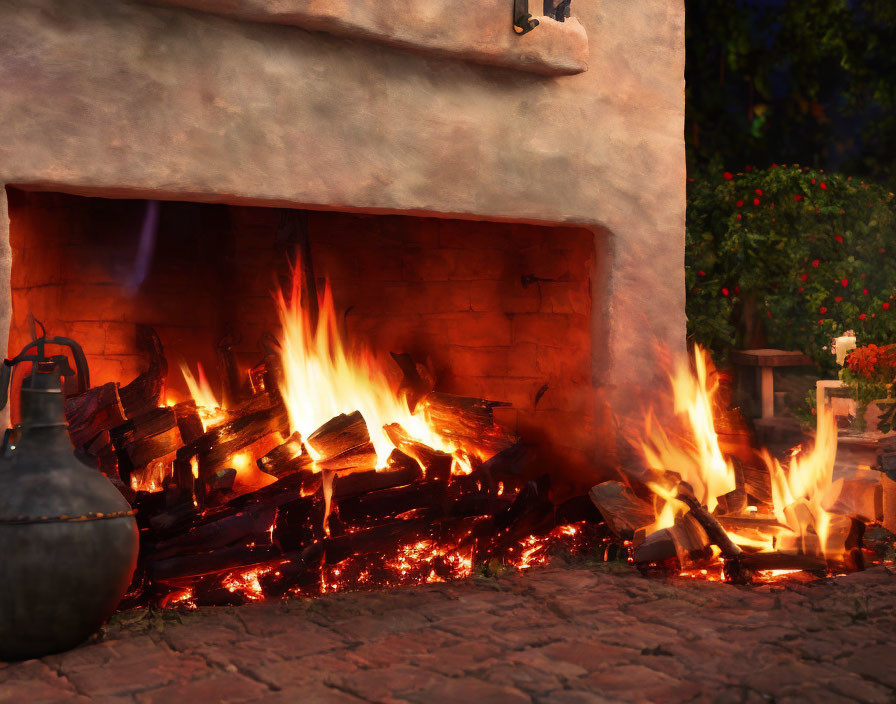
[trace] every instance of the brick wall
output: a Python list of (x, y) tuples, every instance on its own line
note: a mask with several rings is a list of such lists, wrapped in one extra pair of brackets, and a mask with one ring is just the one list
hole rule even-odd
[[(387, 357), (388, 351), (408, 351), (434, 371), (440, 390), (510, 402), (513, 407), (497, 410), (501, 421), (542, 445), (544, 458), (582, 470), (595, 446), (591, 365), (591, 274), (596, 256), (592, 231), (574, 228), (398, 216), (310, 212), (308, 224), (316, 275), (329, 278), (350, 340), (364, 340)], [(94, 383), (130, 380), (144, 364), (134, 347), (135, 323), (149, 323), (158, 330), (173, 368), (169, 383), (175, 397), (185, 392), (175, 368), (177, 360), (201, 361), (214, 379), (216, 341), (229, 329), (243, 338), (237, 349), (239, 362), (247, 368), (261, 359), (260, 337), (278, 328), (271, 292), (287, 268), (284, 254), (273, 245), (280, 213), (278, 209), (181, 203), (162, 203), (155, 257), (147, 277), (135, 295), (125, 285), (133, 272), (145, 202), (10, 191), (11, 242), (13, 249), (13, 317), (10, 348), (16, 350), (29, 339), (26, 316), (32, 311), (53, 334), (69, 334), (86, 347)], [(536, 406), (536, 394), (547, 384)]]

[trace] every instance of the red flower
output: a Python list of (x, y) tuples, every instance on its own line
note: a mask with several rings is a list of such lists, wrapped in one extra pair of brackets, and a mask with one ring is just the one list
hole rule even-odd
[(740, 290), (739, 285), (735, 285), (735, 293), (739, 294), (740, 292)]
[(890, 307), (890, 303), (888, 302), (884, 302), (882, 305), (883, 310), (888, 310)]
[(736, 217), (737, 220), (741, 220), (742, 218), (742, 217), (739, 213)]
[(803, 286), (802, 288), (801, 286), (798, 290), (798, 292), (803, 292), (804, 290)]
[(733, 174), (729, 172), (725, 171), (723, 175), (724, 179), (729, 181), (733, 179)]
[(725, 288), (722, 288), (721, 290), (723, 295), (727, 297), (728, 295), (729, 297), (729, 289)]
[(800, 278), (800, 280), (805, 281), (808, 279), (808, 275), (807, 273), (803, 273)]
[(821, 307), (820, 307), (819, 311), (821, 314), (825, 314), (827, 312), (827, 308), (823, 306)]
[(794, 201), (799, 202), (803, 197), (804, 196), (798, 194), (794, 196)]
[(753, 201), (754, 206), (758, 206), (760, 204), (760, 200), (758, 198), (754, 198)]
[(698, 270), (698, 275), (703, 276), (705, 276), (705, 271), (700, 270), (699, 272)]
[(843, 287), (847, 287), (849, 282), (848, 283), (848, 279), (845, 279), (845, 278), (841, 280), (841, 283)]
[(820, 262), (820, 260), (816, 259), (817, 260), (813, 260), (811, 264), (814, 268), (817, 268), (819, 266)]
[(756, 194), (761, 196), (762, 194), (762, 190), (758, 188), (754, 190)]
[(843, 241), (843, 237), (839, 235), (836, 235), (834, 238), (836, 242), (842, 243)]
[(822, 190), (826, 190), (827, 186), (826, 187), (826, 183), (822, 182), (820, 185), (820, 187)]
[(816, 181), (813, 177), (813, 179), (811, 179), (811, 183), (814, 184), (816, 183)]
[(863, 313), (859, 315), (859, 317), (862, 321), (863, 320), (867, 317), (866, 314)]
[(863, 295), (868, 295), (868, 289), (866, 288), (865, 287), (862, 291)]
[(844, 299), (841, 297), (836, 297), (835, 296), (834, 301), (838, 303), (842, 301)]
[(861, 278), (865, 278), (866, 275), (863, 272), (861, 275)]
[(777, 168), (777, 164), (775, 163), (774, 162), (771, 166), (771, 168)]
[(736, 203), (736, 207), (741, 208), (743, 205), (743, 200), (738, 200)]
[(878, 249), (879, 253), (884, 253), (885, 251), (885, 249), (883, 248)]

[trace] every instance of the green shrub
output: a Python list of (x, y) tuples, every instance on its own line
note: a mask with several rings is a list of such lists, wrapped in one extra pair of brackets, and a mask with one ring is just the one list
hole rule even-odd
[(686, 268), (688, 335), (723, 359), (728, 349), (756, 343), (746, 338), (744, 330), (757, 329), (770, 347), (803, 351), (811, 356), (822, 371), (830, 372), (836, 363), (828, 348), (832, 339), (849, 329), (856, 330), (858, 344), (896, 342), (896, 200), (891, 192), (844, 176), (787, 165), (760, 171), (720, 175), (717, 180), (689, 183), (686, 243)]

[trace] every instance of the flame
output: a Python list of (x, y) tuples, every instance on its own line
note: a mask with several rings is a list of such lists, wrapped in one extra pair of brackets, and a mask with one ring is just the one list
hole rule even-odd
[[(674, 395), (674, 413), (687, 419), (686, 430), (689, 437), (677, 437), (673, 440), (657, 421), (652, 411), (648, 412), (645, 423), (645, 433), (641, 448), (649, 468), (661, 473), (671, 470), (678, 473), (692, 488), (697, 499), (711, 511), (717, 507), (719, 497), (736, 489), (736, 483), (733, 465), (723, 456), (713, 421), (713, 398), (717, 389), (717, 382), (710, 380), (708, 354), (698, 346), (695, 350), (695, 375), (683, 361), (670, 378)], [(657, 508), (657, 521), (652, 530), (673, 526), (675, 517), (685, 511), (685, 506), (675, 500), (671, 491), (656, 482), (650, 482), (650, 487), (661, 500)]]
[[(411, 413), (404, 398), (395, 391), (378, 359), (365, 347), (359, 345), (350, 349), (343, 341), (329, 281), (319, 301), (319, 314), (316, 326), (307, 311), (301, 306), (300, 271), (296, 268), (291, 294), (288, 300), (280, 290), (276, 298), (282, 330), (280, 341), (283, 378), (281, 393), (285, 401), (292, 429), (306, 438), (316, 429), (335, 416), (359, 411), (364, 418), (377, 455), (378, 467), (384, 467), (394, 447), (383, 430), (387, 424), (398, 423), (414, 439), (438, 450), (451, 453), (458, 449), (436, 434), (428, 424), (422, 412)], [(315, 452), (305, 443), (309, 453), (314, 458)]]
[(833, 470), (837, 449), (837, 429), (832, 411), (829, 407), (820, 408), (815, 445), (808, 453), (797, 448), (792, 452), (788, 470), (784, 470), (780, 463), (764, 449), (760, 455), (770, 471), (774, 514), (779, 522), (788, 526), (798, 538), (798, 551), (805, 554), (812, 554), (828, 558), (839, 557), (843, 546), (829, 546), (832, 517), (823, 507), (833, 483)]
[(222, 403), (218, 401), (208, 381), (201, 363), (197, 363), (197, 376), (194, 377), (188, 365), (182, 362), (180, 368), (185, 381), (188, 387), (191, 396), (196, 404), (204, 430), (207, 431), (224, 421), (227, 417)]

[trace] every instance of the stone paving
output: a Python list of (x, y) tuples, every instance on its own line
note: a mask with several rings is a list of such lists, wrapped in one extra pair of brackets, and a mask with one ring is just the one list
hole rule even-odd
[(581, 566), (538, 569), (497, 578), (477, 577), (463, 582), (381, 592), (331, 595), (323, 598), (182, 611), (136, 610), (117, 615), (97, 639), (70, 652), (30, 661), (0, 665), (0, 702), (122, 702), (143, 704), (221, 702), (382, 703), (583, 704), (602, 702), (882, 702), (896, 702), (896, 574), (883, 567), (831, 580), (746, 587), (683, 579), (670, 582), (645, 579), (629, 567)]

